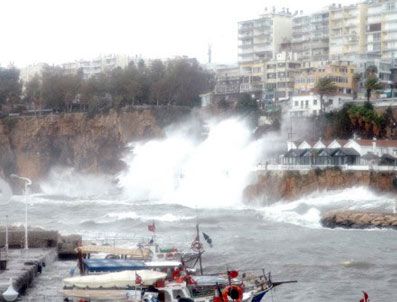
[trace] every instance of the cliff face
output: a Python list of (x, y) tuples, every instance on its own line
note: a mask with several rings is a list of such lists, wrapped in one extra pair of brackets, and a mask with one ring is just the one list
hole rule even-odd
[(72, 166), (82, 171), (97, 173), (114, 173), (121, 170), (124, 164), (119, 160), (126, 144), (131, 141), (163, 136), (163, 127), (186, 116), (190, 111), (183, 108), (174, 108), (162, 108), (136, 109), (131, 111), (117, 112), (111, 112), (107, 114), (90, 117), (83, 113), (74, 113), (36, 117), (3, 118), (0, 122), (0, 176), (8, 176), (13, 172), (36, 180), (44, 176), (53, 165), (63, 165)]
[(326, 169), (324, 170), (315, 170), (302, 172), (292, 171), (275, 171), (259, 172), (256, 176), (256, 181), (245, 189), (244, 195), (246, 202), (259, 201), (268, 201), (291, 200), (301, 197), (314, 191), (342, 189), (357, 186), (365, 186), (377, 191), (388, 192), (397, 192), (397, 188), (395, 184), (396, 173), (389, 172), (353, 171), (342, 171), (338, 169)]

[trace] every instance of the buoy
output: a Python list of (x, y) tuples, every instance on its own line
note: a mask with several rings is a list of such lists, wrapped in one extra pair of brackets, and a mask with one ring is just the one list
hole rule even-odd
[(18, 298), (19, 294), (14, 288), (13, 285), (12, 278), (10, 278), (10, 284), (6, 291), (5, 292), (4, 291), (2, 295), (5, 300), (5, 301), (10, 302), (14, 301)]

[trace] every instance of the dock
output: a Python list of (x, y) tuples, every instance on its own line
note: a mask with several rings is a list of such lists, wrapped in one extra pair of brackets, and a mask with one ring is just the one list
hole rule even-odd
[(28, 249), (24, 249), (24, 229), (19, 227), (9, 227), (8, 244), (9, 248), (7, 253), (5, 246), (5, 231), (4, 227), (0, 226), (0, 302), (4, 301), (2, 294), (6, 291), (10, 284), (11, 277), (14, 289), (22, 296), (32, 284), (33, 280), (43, 272), (45, 275), (43, 268), (49, 266), (58, 259), (70, 259), (76, 256), (75, 248), (81, 243), (81, 235), (75, 235), (61, 236), (58, 231), (50, 231), (37, 228), (29, 228)]
[(30, 285), (36, 276), (41, 273), (43, 267), (51, 264), (57, 257), (57, 252), (56, 248), (32, 248), (27, 250), (21, 249), (9, 249), (7, 254), (2, 253), (1, 259), (7, 259), (6, 270), (0, 270), (0, 301), (4, 301), (1, 295), (7, 289), (10, 284), (10, 279), (12, 278), (14, 289), (22, 295)]

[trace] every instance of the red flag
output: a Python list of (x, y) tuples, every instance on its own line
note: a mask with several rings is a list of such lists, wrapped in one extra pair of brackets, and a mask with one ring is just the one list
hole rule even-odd
[(237, 278), (238, 276), (238, 271), (228, 271), (228, 277), (231, 278)]
[(369, 298), (368, 294), (364, 291), (363, 290), (364, 298), (361, 300), (364, 302), (369, 302)]
[(136, 272), (135, 280), (135, 284), (138, 285), (142, 284), (142, 280), (141, 276), (139, 276)]
[(148, 231), (153, 232), (155, 232), (156, 229), (154, 221), (153, 223), (148, 225)]

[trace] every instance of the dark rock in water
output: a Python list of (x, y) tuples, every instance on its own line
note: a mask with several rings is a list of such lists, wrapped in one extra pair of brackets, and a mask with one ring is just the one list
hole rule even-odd
[(333, 228), (339, 227), (346, 228), (362, 229), (369, 228), (386, 228), (397, 229), (397, 214), (389, 213), (369, 212), (345, 211), (335, 212), (336, 211), (325, 213), (322, 217), (321, 222), (324, 227)]

